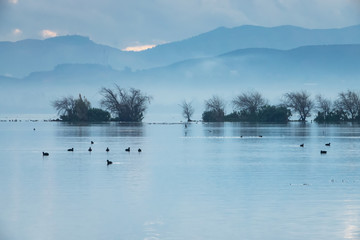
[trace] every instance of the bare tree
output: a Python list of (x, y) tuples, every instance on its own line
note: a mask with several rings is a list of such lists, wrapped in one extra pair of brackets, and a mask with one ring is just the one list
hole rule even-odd
[(188, 122), (192, 121), (191, 120), (191, 118), (194, 113), (194, 109), (192, 105), (192, 102), (188, 102), (185, 100), (179, 105), (182, 107), (182, 111), (183, 117), (187, 119)]
[(268, 101), (258, 92), (254, 91), (253, 92), (243, 93), (237, 96), (233, 99), (232, 103), (235, 109), (240, 111), (244, 110), (250, 114), (253, 115), (262, 107), (267, 104)]
[(359, 116), (360, 108), (360, 99), (359, 94), (353, 91), (348, 90), (347, 92), (343, 92), (339, 93), (338, 99), (334, 102), (335, 107), (338, 111), (343, 112), (345, 113), (347, 118), (351, 119), (353, 121)]
[(209, 99), (205, 101), (205, 107), (207, 111), (223, 112), (224, 114), (225, 110), (225, 101), (218, 96), (214, 95)]
[(331, 100), (326, 98), (319, 94), (315, 98), (317, 103), (316, 106), (318, 110), (324, 112), (325, 116), (329, 114), (331, 112), (332, 104)]
[(121, 88), (117, 85), (115, 85), (115, 90), (108, 88), (102, 88), (100, 92), (103, 97), (101, 101), (101, 105), (111, 112), (112, 114), (116, 115), (119, 121), (138, 122), (142, 121), (144, 117), (144, 113), (151, 101), (152, 97), (147, 95), (143, 93), (138, 89), (131, 88), (128, 90)]
[(204, 119), (208, 119), (207, 121), (224, 121), (225, 109), (226, 104), (224, 100), (219, 97), (215, 95), (209, 99), (205, 101), (205, 111), (207, 111), (203, 113), (203, 121)]
[(60, 116), (63, 115), (72, 115), (74, 114), (75, 106), (75, 99), (71, 96), (67, 97), (64, 97), (60, 99), (56, 100), (52, 102), (52, 105), (56, 110)]
[(53, 102), (52, 101), (52, 106), (56, 109), (58, 113), (63, 120), (72, 121), (87, 121), (87, 116), (89, 108), (90, 110), (91, 105), (89, 101), (84, 97), (84, 99), (79, 93), (79, 98), (75, 100), (72, 96), (66, 97), (64, 97)]
[(287, 107), (298, 113), (300, 117), (299, 120), (302, 121), (306, 121), (306, 118), (311, 116), (311, 112), (313, 109), (315, 105), (309, 94), (305, 91), (300, 91), (302, 92), (292, 92), (284, 94), (284, 97), (283, 104)]

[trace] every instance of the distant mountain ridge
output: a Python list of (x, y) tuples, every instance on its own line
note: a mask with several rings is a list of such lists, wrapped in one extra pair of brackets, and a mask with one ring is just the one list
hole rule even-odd
[(283, 50), (264, 48), (256, 48), (242, 49), (223, 54), (213, 57), (198, 58), (186, 60), (171, 64), (167, 66), (132, 72), (128, 70), (119, 71), (107, 65), (89, 64), (63, 64), (56, 66), (53, 70), (49, 71), (35, 72), (24, 78), (21, 81), (29, 83), (36, 83), (47, 82), (55, 85), (59, 85), (71, 83), (80, 85), (86, 83), (99, 85), (120, 82), (128, 84), (141, 85), (145, 82), (156, 84), (161, 83), (167, 85), (177, 84), (176, 82), (199, 85), (206, 85), (211, 81), (215, 83), (221, 81), (222, 85), (228, 81), (233, 82), (245, 77), (249, 77), (254, 82), (264, 83), (265, 76), (269, 79), (283, 79), (290, 77), (300, 79), (305, 75), (312, 78), (319, 77), (318, 81), (321, 82), (326, 75), (340, 76), (360, 76), (360, 44), (347, 44), (345, 45), (334, 45), (308, 46), (300, 47), (288, 50)]
[(122, 54), (120, 50), (103, 45), (96, 44), (86, 37), (78, 36), (61, 36), (42, 40), (33, 40), (29, 39), (16, 42), (0, 42), (0, 52), (2, 53), (0, 56), (0, 75), (5, 75), (19, 77), (23, 77), (33, 72), (51, 70), (57, 65), (65, 63), (83, 63), (102, 64), (106, 65), (112, 57), (116, 58)]
[[(195, 59), (180, 62), (164, 67), (141, 72), (144, 77), (153, 73), (157, 76), (161, 73), (165, 75), (170, 74), (164, 78), (168, 78), (171, 74), (176, 79), (186, 79), (190, 72), (192, 76), (198, 77), (199, 82), (206, 83), (203, 81), (212, 79), (219, 81), (225, 82), (229, 79), (238, 79), (242, 76), (253, 76), (257, 75), (256, 80), (264, 79), (269, 73), (273, 74), (271, 79), (298, 75), (295, 77), (299, 79), (306, 74), (315, 78), (320, 77), (317, 81), (321, 82), (326, 79), (320, 78), (326, 75), (337, 75), (340, 77), (349, 75), (356, 76), (360, 76), (360, 44), (346, 44), (342, 45), (318, 45), (300, 47), (288, 50), (283, 50), (264, 48), (256, 48), (242, 49), (234, 51), (214, 57)], [(239, 76), (234, 76), (234, 71), (238, 72)], [(195, 77), (191, 80), (197, 80)]]
[(308, 29), (291, 26), (282, 26), (269, 28), (247, 25), (233, 28), (221, 27), (209, 32), (180, 41), (164, 44), (142, 52), (126, 52), (108, 46), (95, 43), (87, 37), (79, 36), (63, 36), (41, 40), (24, 40), (16, 42), (0, 42), (0, 75), (11, 77), (24, 77), (33, 72), (50, 71), (57, 65), (66, 64), (91, 64), (108, 65), (117, 70), (121, 70), (128, 67), (134, 70), (147, 69), (164, 66), (177, 62), (195, 58), (212, 57), (239, 49), (258, 48), (289, 49), (309, 45), (348, 44), (360, 44), (360, 25), (335, 29)]
[(292, 26), (265, 27), (247, 25), (243, 26), (230, 28), (221, 27), (209, 32), (204, 33), (184, 40), (161, 45), (139, 53), (153, 63), (158, 62), (159, 66), (163, 66), (166, 58), (166, 63), (176, 62), (192, 58), (216, 56), (221, 54), (240, 49), (255, 48), (290, 49), (302, 46), (313, 45), (346, 44), (356, 44), (360, 43), (360, 25), (353, 26), (335, 29), (308, 29)]

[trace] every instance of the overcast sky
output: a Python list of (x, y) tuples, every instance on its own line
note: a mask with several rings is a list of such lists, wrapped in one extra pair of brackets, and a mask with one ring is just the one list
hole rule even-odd
[(100, 0), (0, 0), (0, 41), (14, 41), (29, 38), (41, 39), (59, 35), (77, 34), (87, 36), (96, 42), (123, 49), (127, 47), (159, 44), (183, 39), (209, 31), (221, 26), (233, 27), (247, 24), (265, 26), (292, 25), (310, 28), (332, 28), (360, 24), (360, 0)]

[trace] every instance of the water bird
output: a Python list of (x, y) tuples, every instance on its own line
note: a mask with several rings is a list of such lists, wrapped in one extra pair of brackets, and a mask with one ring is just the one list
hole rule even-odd
[(49, 153), (47, 152), (42, 152), (42, 155), (45, 156), (49, 156)]
[(109, 152), (110, 151), (108, 147), (106, 148), (106, 152)]
[(33, 128), (34, 131), (37, 129)]
[(107, 165), (113, 164), (113, 162), (108, 160), (107, 161)]
[(260, 135), (258, 136), (261, 138), (264, 136)]
[(329, 142), (330, 143), (326, 143), (325, 146), (330, 146), (331, 143)]
[(320, 153), (322, 154), (326, 154), (327, 152), (328, 151), (321, 150)]
[(138, 151), (139, 153), (143, 151), (139, 148)]
[(74, 148), (71, 148), (66, 150), (69, 151), (73, 152), (74, 150)]
[(125, 149), (125, 151), (130, 152), (130, 147), (129, 147)]
[(299, 147), (304, 147), (304, 143), (299, 145), (301, 146)]
[(93, 140), (92, 142), (91, 140), (91, 144), (94, 144)]
[(92, 148), (90, 146), (88, 150), (90, 153), (92, 150)]

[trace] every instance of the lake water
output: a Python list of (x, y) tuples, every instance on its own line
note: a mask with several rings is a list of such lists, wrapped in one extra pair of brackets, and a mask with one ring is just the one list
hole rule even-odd
[[(360, 126), (344, 125), (326, 125), (291, 123), (283, 125), (262, 124), (257, 125), (233, 123), (219, 124), (191, 123), (186, 129), (183, 124), (115, 124), (71, 125), (54, 122), (0, 122), (0, 240), (77, 240), (82, 239), (133, 240), (236, 239), (272, 239), (276, 240), (307, 239), (360, 239)], [(43, 157), (42, 151), (48, 151), (51, 156)], [(106, 166), (106, 160), (114, 161), (112, 165)], [(326, 150), (327, 154), (320, 155), (320, 150)], [(131, 153), (123, 150), (131, 146)], [(90, 145), (93, 149), (91, 153), (87, 151)], [(74, 152), (66, 151), (74, 146)], [(111, 148), (109, 153), (105, 152), (106, 147)], [(331, 141), (331, 147), (324, 145)], [(136, 152), (138, 148), (142, 149), (141, 153)]]

